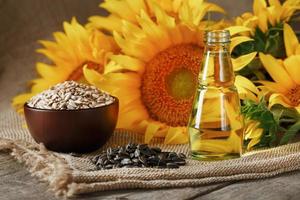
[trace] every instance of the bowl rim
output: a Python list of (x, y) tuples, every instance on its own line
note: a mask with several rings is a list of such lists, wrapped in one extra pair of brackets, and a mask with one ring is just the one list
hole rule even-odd
[(25, 108), (27, 109), (37, 111), (42, 111), (46, 112), (44, 111), (51, 112), (70, 112), (87, 111), (91, 111), (93, 110), (105, 108), (119, 103), (119, 99), (116, 97), (111, 95), (109, 95), (115, 99), (114, 102), (113, 102), (110, 104), (98, 107), (83, 109), (72, 109), (74, 110), (68, 109), (63, 109), (59, 110), (51, 109), (44, 109), (40, 108), (30, 107), (26, 101), (23, 106), (24, 106), (24, 110)]

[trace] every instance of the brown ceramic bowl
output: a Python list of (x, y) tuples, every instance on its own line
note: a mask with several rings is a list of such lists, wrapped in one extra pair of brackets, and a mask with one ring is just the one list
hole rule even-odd
[(24, 109), (27, 125), (32, 136), (37, 143), (43, 143), (48, 149), (59, 152), (71, 152), (82, 153), (94, 151), (105, 144), (112, 134), (116, 126), (118, 115), (119, 103), (116, 97), (114, 103), (101, 107), (88, 109), (70, 110), (48, 110), (29, 107), (26, 103)]

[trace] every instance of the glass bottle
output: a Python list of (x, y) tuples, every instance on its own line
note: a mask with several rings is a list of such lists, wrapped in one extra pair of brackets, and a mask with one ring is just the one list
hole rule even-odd
[(198, 87), (197, 88), (190, 118), (188, 125), (189, 138), (191, 154), (192, 158), (200, 160), (219, 160), (240, 157), (242, 153), (242, 149), (244, 130), (244, 126), (243, 119), (240, 112), (240, 100), (235, 86), (234, 85), (235, 78), (231, 60), (229, 48), (230, 42), (230, 33), (226, 30), (217, 30), (215, 31), (207, 31), (205, 34), (205, 47), (202, 66), (200, 70)]

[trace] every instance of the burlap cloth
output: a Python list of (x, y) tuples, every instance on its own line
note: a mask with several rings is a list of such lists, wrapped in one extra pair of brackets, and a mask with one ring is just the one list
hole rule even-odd
[[(69, 196), (98, 191), (135, 188), (156, 188), (198, 186), (211, 183), (240, 180), (265, 178), (277, 175), (283, 173), (300, 169), (300, 143), (291, 144), (267, 150), (257, 152), (246, 155), (238, 159), (214, 162), (201, 162), (192, 160), (188, 160), (187, 165), (183, 166), (178, 169), (166, 169), (134, 168), (103, 170), (97, 171), (89, 159), (92, 156), (98, 152), (80, 156), (80, 157), (48, 151), (43, 145), (36, 144), (31, 137), (28, 131), (24, 126), (25, 120), (10, 109), (7, 109), (0, 113), (0, 150), (10, 152), (18, 160), (26, 164), (29, 170), (32, 174), (49, 183), (49, 187), (59, 194)], [(143, 143), (143, 136), (123, 130), (117, 130), (107, 145), (120, 145), (130, 142), (128, 141)], [(188, 145), (164, 145), (157, 139), (151, 144), (159, 146), (165, 150), (188, 153)]]

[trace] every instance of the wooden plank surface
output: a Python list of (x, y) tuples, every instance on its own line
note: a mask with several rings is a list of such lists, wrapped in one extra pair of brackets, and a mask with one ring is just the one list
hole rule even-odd
[[(34, 67), (34, 63), (38, 61), (44, 61), (44, 58), (35, 53), (35, 49), (40, 46), (35, 42), (39, 39), (51, 38), (52, 31), (62, 30), (62, 20), (70, 20), (72, 16), (76, 16), (80, 22), (84, 23), (89, 15), (100, 13), (97, 6), (100, 1), (95, 0), (0, 0), (0, 101), (5, 103), (0, 109), (9, 106), (10, 100), (13, 96), (25, 90), (24, 83), (35, 76)], [(80, 196), (77, 199), (146, 199), (170, 199), (174, 200), (181, 199), (220, 199), (224, 200), (235, 199), (275, 200), (300, 199), (300, 172), (292, 173), (264, 180), (250, 181), (246, 181), (234, 183), (225, 183), (194, 188), (169, 189), (157, 190), (133, 190), (105, 192)], [(47, 185), (32, 177), (22, 164), (18, 163), (7, 153), (1, 151), (0, 156), (0, 199), (42, 200), (44, 199), (51, 200), (57, 199), (51, 191), (47, 191)], [(228, 9), (235, 8), (228, 14), (236, 15), (250, 8), (252, 0), (230, 0), (226, 1), (218, 0), (212, 0), (221, 4)]]

